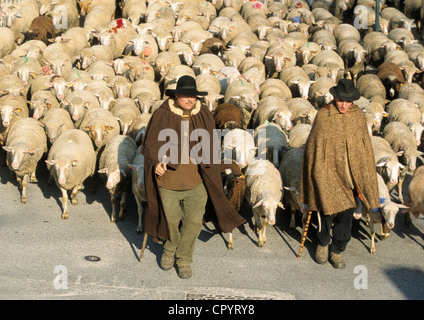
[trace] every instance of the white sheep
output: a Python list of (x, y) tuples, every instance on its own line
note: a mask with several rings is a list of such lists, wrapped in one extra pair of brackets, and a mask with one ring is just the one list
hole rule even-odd
[(255, 128), (254, 134), (254, 138), (256, 145), (258, 149), (258, 157), (265, 158), (274, 164), (274, 166), (278, 168), (280, 164), (282, 154), (284, 148), (288, 147), (288, 138), (285, 132), (281, 128), (280, 126), (272, 122), (265, 121), (265, 122)]
[(162, 81), (168, 72), (170, 67), (176, 65), (181, 65), (181, 61), (179, 56), (177, 53), (169, 51), (164, 51), (160, 53), (159, 53), (157, 58), (153, 65), (155, 70), (156, 76), (160, 83)]
[(407, 201), (404, 203), (409, 207), (406, 213), (405, 219), (406, 223), (410, 223), (410, 213), (412, 213), (417, 219), (420, 214), (424, 214), (424, 207), (423, 198), (424, 192), (423, 185), (423, 181), (424, 166), (420, 166), (414, 173), (408, 187), (408, 196)]
[(310, 79), (306, 72), (298, 66), (294, 66), (292, 67), (287, 67), (281, 72), (279, 76), (281, 80), (285, 82), (290, 89), (292, 93), (292, 97), (300, 97), (308, 100), (310, 86), (316, 82), (311, 80)]
[(372, 31), (364, 36), (362, 44), (364, 48), (367, 52), (366, 57), (368, 63), (376, 67), (377, 67), (384, 62), (385, 55), (389, 52), (397, 49), (398, 45), (392, 40), (388, 38), (388, 36), (381, 32)]
[(404, 165), (401, 164), (398, 159), (398, 154), (395, 153), (391, 147), (388, 141), (382, 137), (376, 136), (371, 136), (371, 143), (374, 155), (374, 158), (378, 173), (382, 176), (387, 185), (390, 191), (398, 184), (400, 173), (404, 168)]
[(243, 127), (247, 128), (250, 121), (251, 116), (253, 112), (257, 107), (259, 99), (258, 95), (251, 84), (246, 81), (239, 80), (233, 82), (229, 84), (225, 92), (224, 99), (224, 103), (231, 103), (235, 105), (241, 109), (243, 113)]
[(128, 97), (121, 97), (116, 99), (114, 105), (110, 110), (112, 114), (116, 117), (120, 125), (120, 133), (123, 135), (127, 135), (129, 129), (132, 123), (137, 117), (141, 116), (141, 113), (134, 100)]
[(312, 58), (311, 63), (316, 65), (320, 67), (326, 67), (329, 69), (330, 77), (333, 81), (337, 82), (342, 76), (344, 72), (345, 67), (344, 62), (340, 55), (334, 51), (330, 50), (323, 50)]
[(409, 58), (408, 54), (403, 50), (392, 50), (386, 54), (384, 58), (384, 62), (391, 62), (399, 66), (399, 67), (402, 71), (404, 75), (406, 82), (411, 83), (413, 82), (413, 78), (414, 76), (417, 72), (421, 72)]
[(44, 153), (47, 152), (47, 142), (46, 135), (42, 126), (39, 121), (32, 118), (22, 118), (14, 122), (12, 126), (11, 126), (3, 149), (7, 152), (6, 161), (8, 168), (15, 173), (21, 192), (21, 203), (27, 203), (26, 189), (28, 181), (37, 182), (35, 172), (39, 162)]
[(321, 77), (317, 79), (310, 87), (308, 96), (311, 103), (314, 107), (318, 109), (330, 103), (334, 99), (333, 95), (329, 92), (330, 88), (335, 87), (336, 83), (331, 79), (327, 77)]
[(393, 228), (395, 224), (395, 219), (396, 215), (399, 211), (399, 209), (408, 208), (407, 206), (393, 202), (390, 196), (389, 191), (386, 186), (382, 177), (378, 173), (377, 175), (378, 188), (381, 206), (378, 211), (370, 211), (366, 212), (366, 219), (370, 229), (371, 239), (370, 253), (374, 255), (376, 251), (375, 246), (375, 231), (374, 224), (379, 223), (381, 227), (381, 231), (380, 236), (384, 239), (390, 235), (388, 233), (384, 233), (383, 228), (383, 218), (385, 223), (389, 230)]
[(225, 133), (222, 143), (222, 159), (228, 161), (235, 160), (236, 162), (242, 169), (246, 167), (249, 163), (253, 161), (256, 153), (256, 149), (254, 138), (252, 132), (239, 128), (235, 128)]
[(306, 142), (312, 127), (312, 125), (308, 123), (299, 123), (292, 127), (292, 128), (288, 134), (288, 146), (291, 148), (300, 148), (304, 146)]
[(152, 113), (143, 113), (135, 119), (133, 119), (132, 123), (129, 128), (128, 131), (128, 136), (132, 137), (138, 146), (142, 144), (148, 123), (152, 115)]
[(321, 47), (318, 43), (314, 42), (307, 42), (299, 47), (296, 51), (297, 56), (296, 59), (299, 65), (302, 66), (309, 63), (315, 55), (322, 51)]
[(196, 82), (197, 90), (207, 92), (207, 95), (201, 98), (208, 108), (211, 111), (215, 110), (218, 105), (220, 100), (224, 98), (224, 96), (221, 92), (221, 85), (218, 79), (214, 75), (210, 74), (199, 74), (196, 78)]
[(285, 82), (280, 79), (274, 78), (267, 78), (260, 86), (260, 98), (262, 99), (267, 97), (268, 96), (272, 96), (279, 97), (285, 100), (292, 98), (292, 94), (290, 90), (290, 89)]
[(400, 161), (405, 167), (401, 174), (398, 184), (399, 194), (399, 200), (403, 203), (403, 195), (402, 188), (404, 179), (407, 171), (411, 173), (415, 172), (417, 157), (423, 154), (421, 151), (417, 150), (416, 142), (414, 136), (406, 125), (400, 122), (396, 121), (392, 121), (387, 124), (383, 130), (383, 136), (389, 143), (394, 152), (402, 154)]
[(411, 30), (412, 25), (415, 21), (412, 19), (407, 18), (405, 14), (401, 11), (398, 9), (394, 7), (386, 7), (382, 9), (380, 14), (382, 18), (387, 19), (390, 23), (390, 27), (388, 28), (392, 29), (401, 27), (407, 29), (407, 30)]
[(122, 11), (122, 17), (129, 20), (133, 25), (138, 25), (146, 13), (147, 9), (146, 3), (145, 1), (133, 0), (126, 0), (123, 6)]
[(286, 104), (292, 113), (292, 124), (295, 125), (299, 123), (306, 123), (313, 124), (315, 118), (318, 111), (308, 100), (301, 98), (291, 98), (286, 101)]
[(43, 90), (36, 92), (32, 95), (31, 100), (28, 101), (28, 104), (31, 111), (30, 113), (34, 119), (38, 120), (42, 119), (46, 115), (49, 110), (56, 108), (60, 108), (60, 104), (51, 92), (46, 90)]
[(388, 115), (390, 121), (398, 121), (405, 124), (413, 134), (417, 146), (419, 146), (421, 142), (421, 138), (424, 127), (422, 126), (423, 120), (423, 115), (416, 105), (410, 101), (402, 98), (398, 98), (391, 101), (386, 107), (386, 111)]
[(111, 79), (115, 76), (115, 72), (113, 68), (109, 62), (107, 61), (102, 60), (98, 60), (89, 65), (86, 70), (93, 80), (107, 80)]
[(266, 229), (268, 224), (273, 225), (275, 224), (277, 210), (281, 203), (283, 195), (283, 182), (278, 170), (272, 163), (267, 160), (260, 159), (249, 163), (246, 169), (246, 190), (245, 197), (248, 203), (251, 207), (254, 215), (256, 231), (258, 235), (258, 246), (262, 248), (266, 240)]
[(120, 75), (115, 75), (110, 79), (108, 80), (108, 84), (112, 89), (114, 93), (114, 97), (117, 98), (124, 97), (128, 97), (130, 94), (130, 90), (132, 85), (128, 78), (126, 76)]
[(205, 54), (197, 55), (195, 58), (193, 62), (192, 67), (195, 72), (196, 75), (203, 74), (212, 74), (217, 72), (225, 66), (224, 62), (217, 55), (210, 53), (203, 53)]
[(108, 110), (101, 108), (95, 108), (86, 112), (84, 117), (78, 128), (86, 132), (92, 140), (96, 153), (97, 154), (114, 136), (118, 135), (120, 131), (120, 127), (118, 121), (114, 115)]
[(384, 85), (378, 76), (374, 74), (364, 74), (358, 78), (356, 85), (359, 92), (363, 97), (368, 99), (373, 102), (385, 103), (386, 99), (386, 89)]
[(266, 67), (267, 76), (270, 78), (276, 77), (285, 67), (292, 66), (296, 65), (296, 55), (294, 49), (288, 44), (280, 41), (276, 41), (268, 47), (264, 62)]
[(54, 108), (47, 113), (41, 121), (44, 126), (49, 144), (52, 145), (56, 140), (58, 136), (66, 130), (75, 128), (74, 122), (72, 120), (68, 111), (62, 108)]
[(112, 89), (105, 80), (93, 80), (89, 82), (85, 88), (87, 91), (91, 92), (96, 96), (101, 107), (102, 108), (108, 111), (115, 100), (115, 97)]
[(302, 212), (303, 208), (303, 205), (299, 199), (300, 184), (301, 170), (303, 154), (303, 148), (291, 148), (293, 149), (286, 150), (283, 155), (279, 167), (279, 171), (284, 185), (283, 202), (286, 210), (290, 206), (290, 212), (291, 216), (290, 221), (290, 228), (295, 228), (296, 211)]
[(61, 217), (64, 219), (69, 219), (68, 208), (68, 191), (71, 190), (71, 204), (75, 205), (78, 203), (77, 194), (83, 188), (83, 183), (86, 179), (94, 174), (96, 162), (96, 157), (93, 146), (89, 136), (81, 130), (77, 129), (69, 129), (59, 136), (48, 152), (48, 156), (46, 161), (48, 170), (50, 171), (50, 175), (55, 181), (62, 194), (62, 203), (63, 209)]
[(10, 94), (17, 96), (25, 96), (26, 92), (27, 92), (27, 88), (23, 82), (17, 75), (13, 74), (9, 74), (4, 76), (0, 79), (0, 93), (1, 95)]
[[(130, 169), (127, 165), (132, 163), (137, 148), (136, 144), (130, 136), (116, 135), (107, 142), (99, 160), (99, 168), (98, 172), (103, 176), (106, 183), (106, 188), (110, 191), (112, 209), (111, 222), (115, 223), (117, 219), (122, 220), (124, 215), (124, 211), (126, 204), (126, 196), (130, 189)], [(116, 215), (115, 203), (117, 198), (121, 197), (119, 216)]]
[(63, 99), (62, 102), (63, 107), (71, 114), (71, 118), (74, 122), (76, 127), (78, 127), (87, 111), (92, 109), (101, 107), (99, 102), (96, 96), (92, 92), (85, 90), (77, 90), (72, 92)]
[(14, 50), (16, 46), (14, 34), (12, 30), (10, 28), (6, 27), (0, 27), (0, 36), (2, 40), (0, 46), (0, 58), (2, 58), (9, 54)]
[(181, 42), (178, 41), (171, 44), (167, 51), (175, 53), (180, 57), (181, 64), (182, 63), (188, 66), (191, 66), (193, 62), (195, 56), (193, 51), (189, 45), (185, 43)]
[(132, 192), (136, 201), (138, 210), (138, 220), (137, 233), (141, 233), (143, 230), (143, 210), (144, 212), (143, 206), (147, 201), (147, 199), (144, 181), (144, 156), (140, 151), (142, 146), (139, 146), (135, 152), (135, 156), (132, 162), (128, 166), (132, 169), (131, 174), (132, 183), (131, 186)]
[(255, 111), (252, 115), (252, 124), (253, 128), (255, 128), (266, 121), (272, 122), (280, 126), (280, 128), (286, 132), (290, 131), (292, 127), (291, 116), (292, 118), (292, 113), (285, 103), (284, 99), (277, 96), (268, 96), (264, 98), (259, 100), (257, 109)]
[(158, 83), (152, 80), (145, 79), (141, 79), (133, 82), (131, 87), (130, 94), (130, 98), (134, 99), (138, 104), (139, 108), (142, 113), (148, 113), (153, 103), (161, 99), (161, 91)]
[(85, 48), (79, 52), (79, 54), (75, 56), (76, 59), (80, 61), (80, 69), (83, 70), (87, 69), (92, 63), (98, 60), (102, 60), (109, 61), (113, 60), (114, 57), (113, 52), (111, 48), (107, 46), (99, 44), (86, 48)]

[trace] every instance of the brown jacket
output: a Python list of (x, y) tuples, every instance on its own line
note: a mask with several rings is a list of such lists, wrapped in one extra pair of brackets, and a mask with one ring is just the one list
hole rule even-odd
[(309, 205), (309, 209), (313, 211), (320, 211), (328, 215), (356, 207), (354, 194), (358, 194), (366, 210), (380, 207), (375, 163), (370, 140), (363, 111), (353, 104), (345, 114), (340, 113), (333, 102), (319, 110), (305, 146), (302, 169), (300, 192), (300, 198), (302, 202)]
[[(145, 137), (142, 145), (141, 152), (145, 158), (145, 185), (147, 196), (147, 205), (145, 217), (145, 232), (151, 236), (155, 240), (169, 240), (169, 230), (163, 208), (161, 202), (155, 171), (155, 167), (162, 159), (158, 159), (159, 151), (164, 144), (169, 143), (166, 141), (159, 141), (159, 134), (164, 129), (172, 129), (178, 134), (178, 151), (181, 151), (181, 116), (171, 111), (168, 98), (153, 114), (147, 127)], [(200, 174), (208, 194), (209, 200), (205, 215), (205, 221), (213, 221), (217, 222), (222, 232), (226, 233), (230, 232), (240, 225), (244, 223), (245, 219), (238, 214), (232, 207), (229, 201), (224, 195), (220, 171), (220, 162), (214, 163), (212, 156), (212, 152), (219, 153), (220, 151), (213, 148), (215, 123), (212, 115), (205, 105), (201, 104), (200, 111), (190, 117), (189, 122), (189, 129), (191, 133), (193, 129), (204, 129), (208, 131), (210, 146), (206, 146), (207, 141), (200, 143), (202, 145), (201, 150), (210, 150), (210, 157), (207, 155), (204, 157), (205, 161), (198, 164)], [(168, 170), (177, 169), (178, 163), (167, 163)], [(199, 144), (199, 140), (194, 141), (190, 141), (190, 149)], [(168, 157), (173, 156), (168, 153)]]

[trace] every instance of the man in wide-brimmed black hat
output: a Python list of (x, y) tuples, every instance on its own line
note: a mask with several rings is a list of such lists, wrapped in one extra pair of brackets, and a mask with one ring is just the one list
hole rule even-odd
[[(178, 79), (176, 89), (165, 89), (165, 95), (169, 96), (153, 114), (147, 127), (141, 151), (145, 159), (145, 186), (147, 198), (147, 206), (145, 216), (145, 232), (155, 240), (162, 240), (164, 251), (160, 262), (162, 270), (170, 270), (176, 261), (180, 278), (186, 279), (192, 276), (191, 265), (193, 261), (193, 252), (197, 238), (201, 230), (203, 219), (216, 221), (224, 234), (230, 232), (245, 221), (233, 208), (224, 194), (220, 171), (220, 162), (214, 163), (213, 153), (220, 152), (219, 145), (215, 145), (217, 141), (213, 116), (206, 106), (198, 101), (197, 96), (203, 96), (208, 93), (197, 90), (195, 78), (188, 76), (183, 76)], [(211, 203), (211, 207), (206, 210), (207, 203)]]
[(345, 268), (345, 261), (341, 255), (350, 240), (353, 217), (358, 200), (366, 210), (373, 210), (380, 207), (376, 170), (371, 142), (364, 113), (354, 102), (361, 97), (352, 80), (340, 79), (336, 86), (331, 88), (330, 92), (334, 97), (333, 101), (319, 110), (316, 116), (305, 146), (304, 151), (300, 191), (300, 200), (308, 206), (308, 210), (319, 213), (320, 220), (317, 236), (318, 245), (315, 257), (319, 264), (327, 263), (328, 257), (335, 268)]

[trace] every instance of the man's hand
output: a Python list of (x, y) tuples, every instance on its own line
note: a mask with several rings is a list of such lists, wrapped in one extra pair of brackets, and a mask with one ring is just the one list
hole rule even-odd
[(165, 163), (161, 164), (163, 163), (159, 163), (156, 165), (155, 172), (158, 176), (162, 176), (166, 171), (167, 169), (167, 165)]

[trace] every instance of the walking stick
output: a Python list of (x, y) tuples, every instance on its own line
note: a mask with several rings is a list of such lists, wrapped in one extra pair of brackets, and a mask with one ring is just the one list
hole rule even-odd
[(304, 229), (301, 241), (301, 243), (298, 255), (297, 256), (298, 259), (300, 259), (303, 249), (306, 238), (309, 225), (312, 213), (312, 211), (309, 211), (308, 214)]

